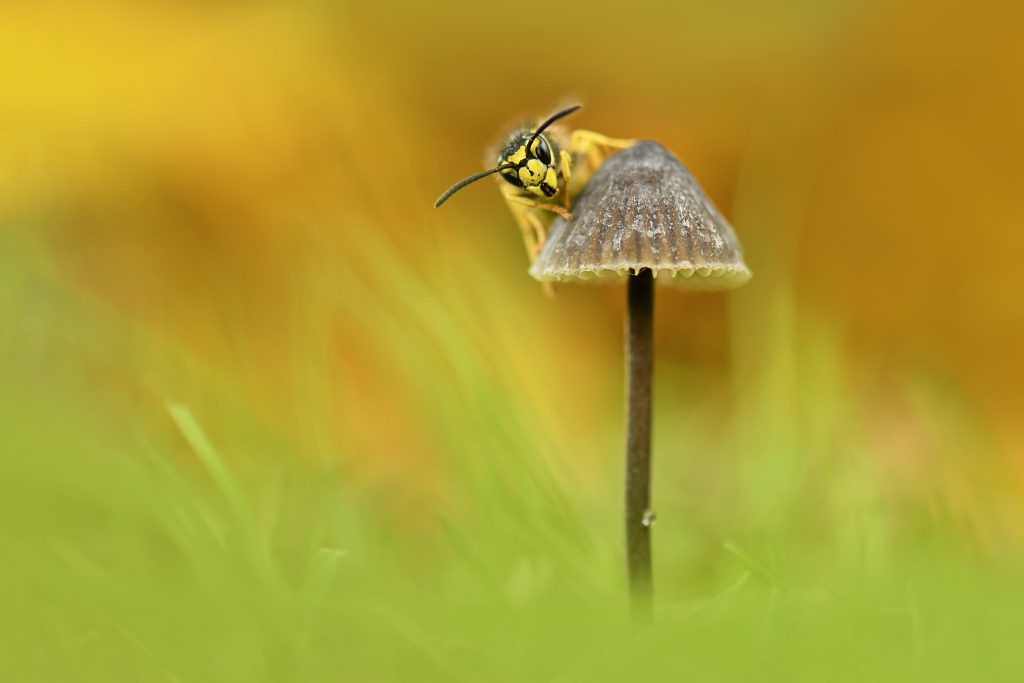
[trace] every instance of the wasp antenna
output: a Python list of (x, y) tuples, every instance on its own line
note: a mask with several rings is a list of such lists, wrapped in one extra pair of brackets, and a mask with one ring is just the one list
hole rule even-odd
[(472, 175), (456, 183), (447, 190), (435, 201), (434, 206), (436, 208), (440, 207), (443, 203), (453, 195), (464, 187), (480, 179), (497, 172), (501, 171), (505, 167), (495, 167)]
[(530, 147), (534, 141), (546, 128), (559, 119), (564, 117), (572, 113), (581, 108), (582, 104), (575, 104), (564, 109), (552, 115), (539, 126), (527, 143), (527, 149), (530, 149)]

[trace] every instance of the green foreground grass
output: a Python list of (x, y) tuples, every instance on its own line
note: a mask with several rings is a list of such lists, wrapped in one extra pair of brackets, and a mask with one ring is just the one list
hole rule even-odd
[[(1024, 669), (1017, 647), (1024, 623), (1024, 595), (1011, 551), (982, 551), (940, 511), (893, 498), (860, 437), (855, 397), (845, 394), (827, 340), (800, 349), (800, 357), (818, 369), (803, 387), (813, 398), (801, 408), (801, 429), (788, 428), (766, 386), (723, 424), (677, 417), (691, 403), (668, 382), (658, 387), (657, 435), (655, 494), (659, 519), (655, 530), (656, 622), (640, 630), (629, 623), (620, 553), (617, 423), (576, 445), (596, 449), (587, 485), (578, 486), (553, 437), (429, 289), (396, 275), (370, 302), (345, 299), (345, 272), (315, 288), (360, 323), (398, 369), (431, 431), (449, 483), (433, 496), (358, 476), (356, 463), (375, 454), (341, 453), (334, 466), (299, 452), (246, 408), (244, 397), (192, 404), (174, 361), (128, 358), (122, 351), (125, 330), (83, 309), (40, 269), (21, 266), (46, 260), (11, 246), (0, 266), (0, 352), (0, 679), (7, 681), (733, 681), (1021, 680)], [(113, 411), (95, 396), (82, 357), (138, 375), (150, 367), (149, 387), (174, 386), (152, 412)], [(411, 320), (421, 337), (401, 333)]]

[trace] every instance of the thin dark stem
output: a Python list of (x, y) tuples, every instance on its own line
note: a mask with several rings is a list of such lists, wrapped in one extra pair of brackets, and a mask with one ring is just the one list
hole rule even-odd
[(626, 347), (627, 363), (627, 427), (625, 493), (626, 548), (629, 586), (637, 617), (643, 619), (650, 617), (652, 607), (651, 528), (653, 517), (650, 511), (650, 465), (651, 395), (653, 356), (652, 332), (653, 326), (653, 275), (649, 269), (644, 269), (628, 278)]

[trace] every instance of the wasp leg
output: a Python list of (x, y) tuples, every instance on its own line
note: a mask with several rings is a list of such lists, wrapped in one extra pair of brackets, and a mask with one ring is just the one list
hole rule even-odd
[(501, 190), (508, 207), (520, 229), (531, 264), (539, 253), (546, 238), (546, 229), (543, 222), (535, 210), (536, 204), (529, 199), (519, 196), (513, 188), (502, 187)]
[[(532, 264), (541, 250), (546, 240), (546, 224), (539, 214), (538, 209), (551, 208), (516, 194), (513, 188), (502, 188), (501, 190), (508, 207), (522, 234), (530, 263)], [(555, 293), (551, 282), (543, 282), (542, 287), (545, 294), (550, 297)]]
[(572, 213), (557, 204), (544, 203), (527, 197), (515, 194), (506, 195), (506, 201), (512, 202), (525, 206), (554, 213), (560, 216), (566, 220), (572, 220)]
[(561, 189), (562, 193), (563, 206), (566, 211), (569, 211), (571, 207), (570, 202), (570, 193), (569, 188), (571, 173), (571, 156), (564, 148), (560, 153), (560, 169), (562, 176), (562, 185)]
[(612, 138), (589, 130), (574, 130), (570, 138), (570, 147), (577, 158), (583, 162), (577, 165), (576, 174), (573, 185), (574, 194), (583, 189), (590, 177), (611, 153), (632, 146), (637, 140), (629, 139)]

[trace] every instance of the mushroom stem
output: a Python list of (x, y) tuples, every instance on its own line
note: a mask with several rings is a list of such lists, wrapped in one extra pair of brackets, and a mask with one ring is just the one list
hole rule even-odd
[(644, 268), (628, 277), (626, 350), (627, 360), (627, 426), (625, 492), (626, 553), (629, 585), (636, 616), (641, 619), (649, 618), (652, 610), (651, 527), (653, 516), (650, 512), (650, 465), (651, 395), (653, 356), (652, 340), (654, 279), (651, 269)]

